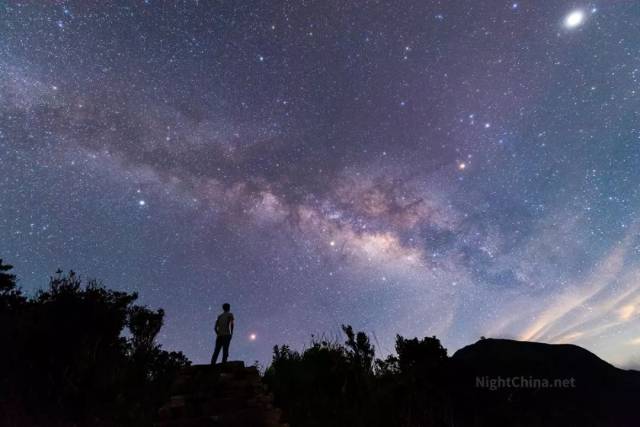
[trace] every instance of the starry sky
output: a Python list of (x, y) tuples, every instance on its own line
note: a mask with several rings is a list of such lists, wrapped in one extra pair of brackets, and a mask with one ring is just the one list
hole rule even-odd
[(213, 324), (223, 302), (229, 302), (237, 319), (231, 357), (268, 363), (273, 344), (308, 345), (311, 335), (342, 339), (339, 325), (345, 322), (369, 333), (380, 355), (393, 351), (394, 336), (438, 336), (451, 352), (484, 336), (579, 344), (618, 366), (640, 366), (640, 3), (631, 0), (589, 2), (548, 0), (498, 1), (157, 1), (3, 1), (0, 11), (0, 256), (13, 265), (27, 293), (44, 286), (55, 269), (73, 269), (86, 278), (99, 278), (110, 288), (139, 292), (141, 303), (166, 309), (165, 325), (158, 339), (164, 348), (184, 351), (195, 363), (208, 362), (213, 346)]

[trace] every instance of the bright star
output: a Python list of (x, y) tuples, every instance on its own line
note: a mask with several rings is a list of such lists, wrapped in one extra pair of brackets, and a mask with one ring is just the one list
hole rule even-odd
[(249, 340), (251, 341), (255, 341), (257, 338), (257, 334), (253, 333), (252, 332), (249, 336)]
[(144, 200), (139, 200), (138, 202), (139, 206), (144, 206), (146, 205), (146, 201)]
[(575, 28), (579, 26), (584, 22), (585, 18), (584, 11), (580, 10), (575, 10), (568, 14), (565, 18), (564, 23), (565, 27), (570, 29)]
[(463, 170), (466, 169), (466, 163), (459, 163), (458, 168), (459, 170)]

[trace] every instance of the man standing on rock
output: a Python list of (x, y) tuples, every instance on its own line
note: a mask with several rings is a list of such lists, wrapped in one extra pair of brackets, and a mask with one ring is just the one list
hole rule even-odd
[(222, 358), (222, 363), (227, 362), (230, 342), (232, 337), (234, 326), (234, 317), (230, 310), (230, 304), (225, 303), (222, 305), (223, 311), (218, 317), (215, 326), (216, 338), (215, 349), (211, 361), (212, 366), (216, 364), (219, 353), (221, 348), (223, 353)]

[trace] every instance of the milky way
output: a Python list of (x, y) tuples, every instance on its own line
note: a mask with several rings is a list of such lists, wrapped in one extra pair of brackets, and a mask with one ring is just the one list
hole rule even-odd
[(58, 267), (103, 280), (108, 287), (139, 292), (141, 303), (166, 308), (166, 324), (159, 338), (165, 348), (182, 350), (197, 363), (207, 361), (212, 349), (213, 322), (222, 302), (231, 302), (238, 326), (231, 349), (234, 358), (268, 362), (273, 344), (307, 345), (311, 336), (339, 337), (341, 322), (370, 333), (381, 355), (393, 350), (394, 336), (438, 336), (451, 351), (485, 336), (580, 344), (622, 367), (640, 363), (640, 192), (640, 5), (634, 1), (589, 3), (548, 1), (267, 2), (122, 2), (8, 2), (0, 6), (0, 256), (13, 265), (24, 290), (33, 293)]

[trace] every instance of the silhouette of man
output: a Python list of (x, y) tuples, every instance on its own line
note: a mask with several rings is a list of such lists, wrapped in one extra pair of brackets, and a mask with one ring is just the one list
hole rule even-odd
[(215, 366), (220, 351), (222, 348), (222, 363), (224, 363), (228, 360), (229, 347), (233, 332), (234, 326), (234, 317), (230, 310), (230, 304), (226, 303), (222, 304), (223, 312), (217, 318), (215, 326), (216, 338), (215, 349), (210, 363)]

